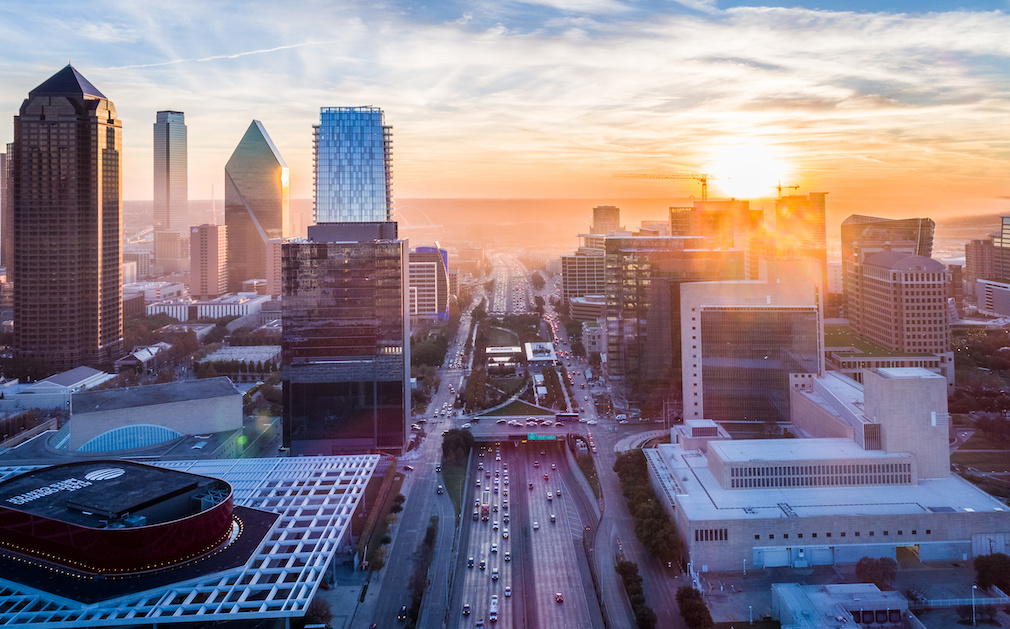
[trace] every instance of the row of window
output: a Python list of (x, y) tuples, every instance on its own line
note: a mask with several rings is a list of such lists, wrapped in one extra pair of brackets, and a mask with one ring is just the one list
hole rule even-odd
[(694, 532), (694, 537), (696, 542), (720, 541), (728, 541), (728, 530), (724, 528), (720, 528), (718, 529), (696, 529)]
[(911, 474), (874, 474), (870, 475), (852, 475), (762, 478), (744, 479), (732, 479), (730, 488), (792, 487), (846, 486), (861, 485), (880, 485), (911, 484)]
[(731, 468), (731, 477), (757, 477), (826, 474), (854, 474), (907, 473), (911, 471), (911, 463), (871, 463), (873, 464), (806, 465), (769, 466), (755, 467), (737, 467)]
[[(890, 530), (882, 530), (882, 536), (890, 536)], [(904, 530), (896, 530), (896, 536), (904, 536)], [(848, 535), (846, 531), (839, 532), (839, 537), (845, 538)], [(853, 537), (861, 537), (861, 531), (853, 531)], [(775, 534), (768, 534), (766, 538), (770, 540), (776, 539)], [(876, 531), (868, 531), (868, 537), (875, 537)], [(825, 532), (823, 537), (832, 538), (832, 532)], [(795, 538), (804, 539), (804, 533), (797, 533)], [(781, 535), (781, 539), (789, 539), (790, 535), (787, 533)], [(818, 538), (818, 533), (814, 532), (810, 534), (811, 538)], [(914, 536), (918, 535), (917, 529), (913, 529), (910, 534)], [(761, 535), (755, 533), (754, 540), (761, 540)], [(931, 535), (931, 529), (925, 529), (925, 535)]]

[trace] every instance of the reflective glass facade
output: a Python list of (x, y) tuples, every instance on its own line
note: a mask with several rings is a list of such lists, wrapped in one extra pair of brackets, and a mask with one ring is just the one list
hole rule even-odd
[(819, 353), (817, 307), (708, 307), (701, 314), (703, 401), (706, 416), (721, 421), (789, 422), (789, 373), (817, 373)]
[(177, 231), (187, 227), (188, 219), (187, 146), (187, 130), (183, 112), (169, 111), (159, 111), (156, 115), (153, 140), (154, 154), (154, 233), (165, 231)]
[(225, 216), (228, 238), (228, 291), (238, 293), (244, 280), (266, 278), (267, 243), (270, 239), (286, 237), (289, 226), (289, 169), (260, 121), (253, 120), (225, 167)]
[(384, 124), (384, 115), (381, 109), (372, 107), (332, 107), (321, 109), (321, 124), (314, 126), (315, 223), (388, 221), (392, 219), (392, 174), (391, 161), (392, 128)]
[[(409, 389), (409, 323), (406, 313), (408, 248), (404, 240), (386, 239), (335, 242), (339, 237), (329, 237), (316, 242), (295, 242), (283, 244), (282, 274), (283, 294), (282, 310), (283, 326), (282, 346), (284, 387), (284, 442), (296, 454), (337, 454), (381, 451), (400, 452), (405, 447), (410, 400)], [(317, 235), (313, 231), (333, 225), (310, 227), (310, 239)]]

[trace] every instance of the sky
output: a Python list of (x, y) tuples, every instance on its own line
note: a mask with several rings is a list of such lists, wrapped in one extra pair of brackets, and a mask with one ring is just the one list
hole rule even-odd
[[(11, 121), (28, 92), (69, 61), (113, 102), (123, 123), (125, 200), (152, 198), (152, 126), (158, 109), (184, 110), (189, 132), (190, 199), (223, 198), (223, 167), (252, 119), (261, 120), (291, 169), (292, 198), (312, 197), (312, 130), (322, 106), (379, 106), (394, 129), (394, 169), (396, 198), (647, 198), (701, 194), (697, 180), (615, 178), (615, 173), (710, 174), (709, 196), (770, 197), (780, 181), (786, 193), (829, 192), (829, 207), (885, 216), (936, 216), (1010, 211), (1010, 1), (945, 3), (922, 0), (815, 0), (774, 4), (712, 0), (481, 0), (420, 3), (400, 0), (263, 2), (169, 1), (0, 2), (0, 117)], [(12, 122), (0, 124), (0, 143), (12, 140)]]

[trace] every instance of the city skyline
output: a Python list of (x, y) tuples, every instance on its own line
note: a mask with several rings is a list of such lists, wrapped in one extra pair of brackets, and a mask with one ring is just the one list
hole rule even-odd
[[(291, 166), (292, 198), (311, 198), (312, 128), (321, 106), (380, 105), (397, 129), (397, 198), (646, 198), (698, 196), (697, 183), (613, 179), (615, 172), (707, 172), (722, 178), (711, 181), (713, 196), (774, 197), (774, 184), (801, 185), (800, 192), (831, 191), (831, 204), (841, 212), (891, 216), (997, 212), (1006, 207), (1005, 138), (990, 123), (1006, 111), (1008, 17), (1005, 3), (974, 4), (958, 12), (923, 4), (911, 15), (908, 3), (891, 3), (871, 13), (868, 3), (833, 3), (817, 10), (800, 6), (754, 7), (722, 2), (635, 3), (601, 0), (579, 6), (554, 0), (536, 3), (448, 4), (419, 9), (406, 4), (374, 9), (363, 4), (289, 9), (259, 3), (225, 21), (226, 5), (202, 6), (199, 24), (176, 6), (141, 11), (125, 6), (105, 13), (51, 2), (49, 11), (27, 6), (2, 8), (8, 46), (0, 104), (12, 115), (37, 78), (55, 72), (67, 57), (116, 101), (124, 121), (124, 199), (152, 198), (150, 118), (160, 109), (185, 110), (190, 131), (191, 198), (223, 197), (222, 168), (249, 119), (263, 120)], [(0, 142), (12, 139), (8, 126)], [(217, 25), (229, 23), (228, 37)]]

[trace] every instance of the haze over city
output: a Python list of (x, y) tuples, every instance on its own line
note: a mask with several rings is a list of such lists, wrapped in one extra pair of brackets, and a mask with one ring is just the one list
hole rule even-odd
[[(69, 60), (115, 101), (124, 129), (124, 199), (151, 199), (151, 122), (157, 109), (185, 110), (189, 127), (190, 199), (222, 198), (222, 167), (251, 119), (262, 120), (291, 169), (291, 198), (311, 198), (311, 130), (321, 105), (381, 105), (396, 132), (396, 198), (682, 198), (700, 195), (695, 181), (614, 179), (614, 172), (712, 173), (711, 195), (745, 198), (775, 197), (774, 185), (800, 185), (798, 192), (829, 191), (829, 213), (842, 217), (858, 211), (883, 216), (986, 214), (1006, 209), (1008, 140), (1005, 126), (993, 123), (1006, 118), (1010, 19), (1005, 2), (973, 2), (954, 10), (942, 4), (836, 2), (774, 6), (707, 1), (647, 2), (545, 0), (541, 2), (339, 3), (169, 3), (151, 6), (122, 2), (7, 3), (0, 8), (0, 33), (5, 41), (0, 108), (15, 113), (29, 88)], [(0, 127), (0, 142), (11, 140), (11, 125)]]

